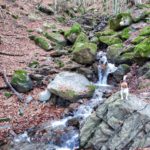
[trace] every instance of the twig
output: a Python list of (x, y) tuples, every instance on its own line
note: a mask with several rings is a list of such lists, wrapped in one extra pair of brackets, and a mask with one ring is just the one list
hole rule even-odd
[(25, 55), (17, 54), (12, 54), (1, 52), (0, 51), (0, 55), (13, 56), (23, 56)]
[(17, 97), (21, 102), (25, 99), (24, 98), (23, 95), (17, 92), (12, 86), (9, 82), (7, 76), (6, 75), (6, 71), (4, 69), (2, 73), (3, 74), (4, 80), (6, 84)]

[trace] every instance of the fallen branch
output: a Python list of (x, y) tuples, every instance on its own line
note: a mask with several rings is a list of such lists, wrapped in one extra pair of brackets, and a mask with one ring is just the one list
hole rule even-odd
[(12, 54), (1, 52), (0, 51), (0, 55), (13, 56), (23, 56), (25, 55), (17, 54)]
[(2, 72), (4, 80), (6, 84), (10, 89), (17, 97), (21, 102), (25, 99), (24, 98), (23, 95), (17, 92), (12, 86), (8, 80), (8, 79), (6, 75), (6, 71), (5, 70)]

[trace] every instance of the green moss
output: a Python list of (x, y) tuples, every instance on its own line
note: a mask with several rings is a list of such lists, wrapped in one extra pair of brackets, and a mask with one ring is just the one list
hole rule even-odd
[(71, 90), (67, 89), (69, 90), (65, 90), (64, 94), (63, 92), (64, 97), (68, 97), (66, 98), (70, 97), (68, 98), (73, 99), (77, 96), (76, 95), (75, 91), (74, 91), (70, 89)]
[(0, 118), (0, 122), (6, 122), (10, 121), (10, 118)]
[(34, 35), (30, 35), (29, 37), (30, 39), (35, 41), (35, 44), (42, 48), (42, 49), (46, 50), (50, 50), (51, 47), (47, 40), (43, 37), (36, 36)]
[(114, 64), (115, 62), (120, 55), (122, 51), (123, 47), (123, 44), (121, 43), (117, 44), (115, 44), (108, 47), (107, 51), (108, 59), (110, 59)]
[[(109, 22), (110, 29), (117, 31), (124, 28), (125, 27), (129, 26), (132, 22), (132, 18), (130, 14), (128, 13), (122, 13), (118, 14), (115, 18), (110, 19)], [(124, 21), (123, 22), (125, 21), (127, 23), (123, 25), (120, 25), (120, 22)]]
[(14, 88), (19, 92), (23, 92), (24, 93), (30, 91), (32, 88), (33, 90), (33, 85), (32, 81), (29, 76), (25, 70), (16, 70), (13, 75), (12, 78), (11, 83)]
[(146, 8), (150, 8), (150, 4), (138, 4), (137, 7), (141, 9)]
[(78, 43), (84, 43), (89, 42), (89, 40), (87, 36), (84, 32), (81, 32), (78, 36), (72, 48), (72, 50), (75, 48)]
[(126, 52), (128, 53), (124, 53), (124, 54), (119, 57), (121, 57), (120, 60), (122, 62), (126, 62), (127, 63), (135, 61), (134, 60), (134, 52)]
[(144, 40), (146, 38), (143, 36), (140, 36), (136, 37), (134, 40), (133, 38), (132, 44), (136, 44), (134, 45), (138, 44)]
[(12, 81), (11, 82), (12, 84), (25, 83), (27, 79), (27, 72), (24, 70), (16, 70), (12, 77)]
[(73, 51), (73, 60), (77, 62), (77, 63), (84, 64), (91, 64), (95, 59), (95, 57), (97, 49), (97, 45), (93, 43), (77, 43)]
[(90, 91), (90, 94), (93, 94), (94, 90), (95, 92), (96, 86), (92, 84), (87, 86), (89, 91)]
[(10, 98), (13, 94), (9, 92), (5, 92), (4, 95), (6, 98)]
[(139, 58), (148, 58), (146, 59), (150, 58), (150, 42), (142, 42), (137, 45), (136, 46), (134, 49), (135, 56)]
[(130, 30), (131, 32), (130, 28), (127, 28), (123, 29), (123, 30), (120, 35), (121, 39), (126, 40), (130, 37)]
[(45, 34), (44, 32), (45, 37), (52, 41), (57, 43), (61, 45), (65, 45), (66, 43), (65, 39), (64, 39), (63, 35), (62, 35), (58, 33), (51, 32), (51, 33), (46, 32)]
[(100, 36), (99, 38), (100, 42), (108, 45), (108, 46), (111, 45), (119, 43), (122, 43), (122, 40), (120, 38), (112, 36)]
[(145, 36), (150, 35), (150, 26), (148, 26), (144, 27), (144, 28), (140, 30), (140, 34), (141, 36)]
[(72, 27), (67, 31), (66, 31), (64, 35), (66, 36), (64, 37), (66, 37), (72, 34), (72, 33), (79, 34), (82, 30), (81, 25), (77, 23), (74, 23)]
[(95, 55), (95, 54), (97, 50), (97, 45), (93, 43), (85, 43), (87, 42), (83, 43), (80, 43), (78, 42), (75, 47), (73, 51), (73, 52), (77, 52), (84, 49), (90, 49), (90, 52)]
[(95, 35), (98, 37), (103, 36), (114, 35), (118, 33), (110, 29), (105, 29), (105, 30), (100, 32), (96, 32)]
[(39, 66), (39, 62), (37, 61), (32, 61), (31, 64), (30, 62), (28, 66), (32, 68), (37, 68)]

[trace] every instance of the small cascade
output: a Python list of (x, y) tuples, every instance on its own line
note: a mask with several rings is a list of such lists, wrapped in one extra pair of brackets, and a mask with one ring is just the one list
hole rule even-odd
[(101, 85), (105, 86), (109, 85), (107, 83), (108, 75), (111, 73), (115, 72), (117, 70), (117, 66), (116, 68), (115, 65), (108, 62), (106, 55), (106, 53), (101, 51), (97, 54), (97, 60), (99, 61), (98, 66), (98, 79), (99, 79), (97, 83), (97, 85)]
[[(45, 127), (44, 128), (44, 129), (48, 130), (49, 139), (45, 141), (44, 142), (46, 145), (48, 142), (48, 149), (51, 149), (51, 147), (55, 150), (74, 150), (79, 148), (79, 129), (75, 127), (71, 126), (68, 126), (68, 121), (74, 119), (78, 121), (81, 126), (83, 125), (86, 120), (88, 116), (90, 116), (93, 111), (93, 109), (102, 103), (103, 103), (104, 99), (102, 97), (103, 93), (107, 91), (107, 92), (111, 92), (111, 88), (112, 87), (108, 88), (109, 86), (107, 83), (107, 79), (109, 74), (113, 72), (117, 69), (114, 64), (108, 63), (108, 61), (106, 55), (107, 54), (103, 52), (99, 52), (97, 55), (97, 59), (99, 62), (98, 73), (99, 79), (97, 83), (96, 82), (97, 88), (94, 93), (92, 98), (88, 101), (85, 103), (80, 105), (73, 113), (69, 114), (62, 119), (60, 120), (53, 121)], [(23, 142), (25, 142), (29, 144), (36, 141), (36, 137), (29, 137), (26, 131), (25, 133), (21, 134), (14, 138), (14, 143)], [(104, 71), (100, 66), (104, 64), (106, 64), (106, 68)], [(38, 142), (39, 144), (39, 139)], [(43, 142), (42, 140), (40, 141)]]

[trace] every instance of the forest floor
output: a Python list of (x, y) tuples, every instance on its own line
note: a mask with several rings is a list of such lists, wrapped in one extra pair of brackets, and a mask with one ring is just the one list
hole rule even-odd
[[(32, 21), (29, 19), (28, 15), (32, 13), (39, 2), (35, 0), (34, 1), (16, 0), (15, 2), (7, 0), (2, 0), (4, 1), (0, 1), (0, 5), (4, 8), (0, 10), (0, 38), (1, 42), (0, 47), (0, 67), (1, 71), (5, 69), (9, 78), (11, 77), (13, 72), (18, 69), (26, 68), (31, 60), (35, 59), (39, 62), (44, 63), (46, 60), (47, 53), (37, 46), (28, 38), (29, 34), (28, 29), (34, 30), (41, 27), (44, 22), (50, 22), (51, 24), (55, 24), (58, 28), (62, 28), (59, 23), (56, 23), (54, 16), (50, 17), (42, 13), (38, 15), (40, 15), (40, 19)], [(35, 89), (27, 94), (32, 95), (34, 99), (27, 107), (24, 112), (24, 116), (20, 116), (18, 112), (20, 108), (24, 107), (24, 104), (18, 101), (17, 97), (14, 95), (9, 98), (5, 97), (4, 93), (10, 89), (5, 89), (5, 83), (3, 79), (2, 75), (0, 75), (0, 114), (0, 118), (8, 118), (11, 120), (8, 122), (0, 122), (0, 141), (13, 131), (12, 130), (16, 133), (18, 133), (27, 129), (35, 126), (47, 120), (52, 119), (60, 118), (61, 115), (64, 110), (63, 108), (59, 108), (49, 103), (42, 104), (38, 102), (37, 97), (38, 93), (43, 90), (41, 88), (33, 88)], [(44, 3), (50, 3), (50, 0), (44, 0)], [(18, 19), (15, 19), (14, 15), (18, 17)]]

